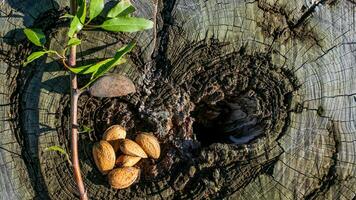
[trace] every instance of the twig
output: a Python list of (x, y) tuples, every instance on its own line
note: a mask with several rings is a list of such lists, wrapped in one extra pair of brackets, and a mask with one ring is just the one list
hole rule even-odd
[(57, 52), (58, 51), (53, 51), (53, 53), (55, 53), (57, 57), (61, 59), (65, 59), (65, 57), (64, 57)]
[(95, 25), (85, 24), (84, 27), (88, 28), (97, 29), (95, 28), (100, 28), (100, 26), (99, 25)]
[[(86, 200), (88, 199), (84, 184), (82, 179), (80, 167), (79, 163), (78, 148), (78, 126), (77, 119), (78, 103), (78, 99), (80, 95), (80, 91), (78, 89), (77, 78), (76, 74), (74, 74), (70, 72), (71, 82), (71, 137), (72, 135), (71, 142), (72, 160), (75, 182), (76, 180), (77, 185), (80, 195), (80, 199), (82, 200)], [(76, 46), (74, 45), (70, 47), (70, 52), (68, 65), (71, 67), (75, 67), (76, 63)], [(77, 7), (76, 2), (76, 0), (70, 0), (71, 14), (75, 15)]]
[[(77, 87), (77, 77), (75, 74), (71, 73), (71, 132), (72, 138), (71, 142), (72, 158), (74, 177), (76, 181), (78, 189), (79, 189), (80, 197), (81, 200), (88, 200), (87, 195), (83, 181), (81, 176), (81, 172), (79, 163), (78, 146), (78, 130), (77, 117), (78, 99), (80, 95), (80, 93)], [(71, 53), (74, 48), (74, 52), (75, 50), (75, 46), (71, 47)], [(69, 65), (73, 67), (72, 63)], [(74, 58), (72, 57), (70, 56), (70, 58)]]

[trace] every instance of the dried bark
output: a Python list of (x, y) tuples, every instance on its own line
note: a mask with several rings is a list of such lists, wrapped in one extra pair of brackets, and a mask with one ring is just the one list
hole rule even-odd
[[(84, 96), (79, 100), (79, 123), (94, 126), (94, 132), (80, 134), (79, 153), (84, 180), (90, 199), (186, 199), (350, 199), (355, 198), (356, 185), (355, 172), (355, 150), (356, 59), (354, 55), (356, 35), (355, 26), (355, 4), (350, 1), (317, 1), (310, 3), (299, 1), (248, 1), (226, 0), (190, 1), (177, 0), (173, 1), (159, 1), (157, 17), (157, 32), (153, 30), (133, 35), (89, 31), (78, 36), (85, 40), (78, 50), (79, 64), (113, 55), (116, 49), (136, 37), (138, 41), (137, 47), (128, 57), (128, 63), (116, 69), (114, 73), (124, 73), (135, 82), (137, 93), (125, 97), (109, 99)], [(65, 25), (69, 22), (58, 19), (68, 5), (67, 1), (40, 0), (35, 2), (10, 0), (0, 3), (1, 44), (0, 53), (1, 76), (0, 93), (0, 111), (2, 118), (0, 122), (0, 196), (4, 199), (72, 199), (78, 196), (71, 169), (64, 158), (53, 152), (44, 152), (45, 148), (52, 145), (61, 145), (70, 150), (68, 127), (69, 123), (69, 78), (61, 66), (49, 59), (42, 59), (25, 69), (21, 68), (21, 61), (34, 49), (25, 40), (19, 29), (36, 24), (52, 37), (48, 45), (59, 50), (64, 43)], [(162, 143), (162, 157), (158, 161), (146, 160), (139, 162), (143, 171), (140, 181), (126, 190), (114, 190), (109, 188), (106, 180), (95, 167), (91, 154), (92, 144), (100, 138), (106, 128), (116, 122), (128, 128), (128, 136), (134, 138), (136, 131), (154, 131)], [(152, 1), (134, 1), (139, 11), (139, 15), (148, 18), (154, 16), (155, 7)]]

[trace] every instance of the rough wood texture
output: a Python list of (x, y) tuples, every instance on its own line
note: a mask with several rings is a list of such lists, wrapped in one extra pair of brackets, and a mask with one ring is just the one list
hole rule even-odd
[[(80, 63), (111, 56), (121, 46), (135, 37), (138, 41), (137, 47), (128, 57), (129, 62), (114, 72), (127, 74), (134, 82), (138, 93), (123, 98), (99, 99), (84, 95), (80, 101), (80, 123), (92, 126), (96, 131), (80, 135), (80, 154), (84, 180), (90, 199), (179, 199), (184, 198), (207, 199), (354, 199), (356, 188), (356, 127), (355, 123), (356, 103), (356, 41), (355, 2), (350, 0), (336, 1), (261, 0), (253, 1), (225, 0), (175, 0), (171, 1), (159, 1), (157, 19), (158, 27), (155, 44), (152, 39), (156, 31), (148, 31), (134, 35), (118, 34), (90, 31), (79, 36), (85, 40), (79, 51)], [(53, 152), (44, 152), (45, 148), (52, 145), (61, 145), (69, 151), (68, 134), (69, 100), (68, 95), (69, 79), (62, 67), (49, 59), (42, 59), (25, 69), (20, 67), (22, 60), (35, 48), (26, 42), (19, 29), (36, 25), (44, 29), (47, 35), (53, 37), (47, 45), (58, 50), (64, 43), (66, 21), (57, 19), (68, 4), (65, 0), (14, 1), (0, 1), (1, 46), (0, 51), (0, 117), (0, 199), (72, 199), (78, 196), (70, 167), (64, 158)], [(153, 131), (162, 143), (162, 157), (157, 161), (143, 160), (138, 164), (144, 170), (138, 183), (125, 190), (110, 189), (106, 180), (95, 167), (91, 154), (92, 144), (100, 138), (106, 128), (117, 122), (128, 129), (128, 138), (134, 138), (136, 131)], [(152, 18), (154, 10), (153, 1), (134, 1), (141, 16)]]

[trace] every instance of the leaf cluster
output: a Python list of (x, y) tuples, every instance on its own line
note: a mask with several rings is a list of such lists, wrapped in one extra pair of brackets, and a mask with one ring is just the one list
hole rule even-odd
[(106, 13), (106, 19), (100, 24), (91, 24), (92, 20), (93, 20), (103, 13), (105, 0), (90, 0), (89, 4), (89, 8), (87, 8), (87, 0), (78, 0), (78, 7), (75, 15), (66, 14), (62, 17), (71, 19), (67, 35), (68, 39), (67, 44), (61, 55), (59, 52), (52, 50), (48, 50), (45, 48), (46, 38), (45, 34), (39, 29), (33, 29), (25, 28), (24, 32), (28, 40), (37, 46), (42, 48), (42, 50), (34, 52), (28, 56), (27, 60), (24, 62), (24, 66), (44, 55), (54, 55), (61, 59), (67, 69), (76, 74), (91, 74), (91, 78), (84, 88), (89, 86), (99, 78), (116, 66), (125, 63), (123, 56), (132, 50), (135, 44), (132, 42), (119, 49), (113, 57), (94, 63), (87, 65), (75, 67), (69, 66), (66, 63), (66, 52), (69, 47), (79, 45), (83, 42), (78, 38), (76, 36), (83, 28), (88, 27), (88, 28), (101, 29), (112, 32), (126, 32), (130, 33), (153, 28), (153, 22), (149, 20), (132, 16), (136, 9), (131, 3), (130, 0), (122, 0), (119, 2)]

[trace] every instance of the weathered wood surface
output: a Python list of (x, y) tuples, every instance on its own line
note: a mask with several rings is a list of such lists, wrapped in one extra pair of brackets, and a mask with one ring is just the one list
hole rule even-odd
[[(136, 37), (138, 41), (138, 48), (129, 55), (129, 63), (115, 71), (128, 75), (136, 83), (137, 93), (124, 98), (108, 99), (82, 98), (80, 110), (81, 123), (94, 126), (95, 133), (81, 135), (80, 153), (84, 179), (90, 199), (178, 199), (185, 198), (206, 199), (354, 199), (356, 190), (356, 113), (356, 27), (355, 2), (351, 0), (335, 1), (300, 1), (296, 0), (270, 1), (207, 0), (203, 1), (176, 0), (159, 2), (157, 16), (158, 28), (156, 37), (153, 30), (136, 35), (113, 34), (89, 31), (80, 36), (89, 42), (79, 48), (80, 61), (108, 57), (123, 44)], [(52, 145), (61, 145), (69, 150), (68, 137), (68, 81), (62, 68), (51, 60), (41, 60), (25, 69), (21, 69), (21, 61), (34, 49), (24, 39), (19, 30), (24, 27), (40, 26), (53, 38), (48, 45), (53, 48), (60, 48), (64, 43), (66, 21), (57, 19), (69, 2), (60, 0), (19, 1), (6, 0), (0, 2), (1, 47), (0, 52), (0, 117), (0, 199), (73, 199), (77, 196), (75, 183), (70, 176), (71, 168), (63, 157), (52, 152), (44, 152), (45, 148)], [(92, 143), (101, 135), (101, 131), (114, 123), (120, 123), (129, 128), (129, 135), (138, 130), (153, 130), (163, 143), (163, 158), (153, 165), (152, 175), (143, 175), (139, 183), (126, 190), (117, 191), (109, 188), (105, 180), (94, 167), (90, 152)], [(136, 1), (140, 15), (152, 19), (154, 8), (153, 1)], [(220, 107), (222, 101), (234, 111), (226, 113), (221, 121), (217, 120), (207, 112), (223, 112)], [(239, 129), (242, 135), (231, 138), (219, 132), (228, 132)], [(157, 40), (156, 46), (152, 40), (155, 36)], [(193, 126), (194, 119), (199, 125)]]

